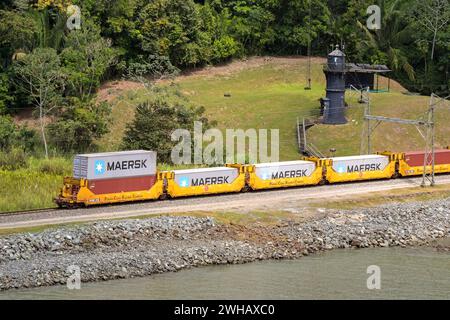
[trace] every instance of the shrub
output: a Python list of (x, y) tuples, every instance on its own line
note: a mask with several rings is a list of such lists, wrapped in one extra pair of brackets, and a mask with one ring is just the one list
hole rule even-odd
[(48, 174), (57, 175), (66, 175), (70, 173), (70, 171), (71, 167), (70, 162), (63, 158), (53, 158), (51, 159), (43, 159), (38, 161), (37, 164), (37, 171)]
[(136, 110), (135, 119), (127, 127), (122, 144), (122, 148), (129, 150), (138, 149), (153, 150), (158, 152), (158, 160), (162, 162), (170, 162), (172, 148), (178, 143), (171, 140), (171, 135), (174, 130), (179, 129), (186, 129), (192, 132), (194, 125), (194, 121), (201, 121), (205, 130), (216, 123), (211, 123), (203, 116), (204, 108), (200, 107), (193, 107), (179, 102), (173, 103), (161, 97), (154, 101), (149, 101), (139, 105)]
[(213, 58), (214, 62), (219, 62), (230, 58), (234, 56), (235, 56), (239, 49), (239, 45), (238, 44), (232, 37), (228, 36), (225, 36), (221, 38), (214, 41), (213, 46)]
[(15, 131), (15, 126), (12, 120), (9, 116), (0, 116), (0, 150), (3, 151), (8, 151), (11, 147), (13, 143), (14, 139)]
[(126, 72), (127, 78), (133, 78), (146, 76), (150, 76), (159, 77), (177, 75), (180, 70), (172, 65), (172, 64), (168, 57), (155, 55), (149, 55), (145, 57), (142, 55), (138, 55), (136, 59), (131, 60), (128, 65)]
[(108, 133), (108, 115), (110, 112), (110, 106), (106, 103), (95, 104), (91, 101), (85, 103), (78, 101), (71, 107), (67, 109), (60, 119), (48, 125), (49, 139), (51, 146), (55, 147), (58, 151), (65, 153), (82, 152), (86, 152), (96, 150), (95, 140), (101, 138), (104, 134)]
[(16, 129), (16, 131), (13, 145), (24, 150), (28, 153), (32, 153), (36, 151), (37, 147), (40, 145), (41, 141), (40, 139), (41, 139), (36, 131), (25, 126), (21, 126)]
[(16, 170), (20, 168), (23, 168), (27, 166), (27, 157), (25, 153), (22, 149), (18, 148), (13, 148), (12, 150), (8, 152), (2, 151), (0, 153), (0, 169), (9, 170)]

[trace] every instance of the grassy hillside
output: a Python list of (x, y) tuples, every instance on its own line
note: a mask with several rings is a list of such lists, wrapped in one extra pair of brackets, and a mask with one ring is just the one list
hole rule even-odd
[[(241, 61), (222, 66), (195, 71), (177, 78), (176, 82), (182, 94), (194, 104), (204, 106), (209, 119), (217, 120), (219, 129), (246, 129), (251, 128), (280, 129), (280, 157), (285, 160), (298, 158), (296, 135), (296, 117), (309, 114), (318, 108), (318, 100), (322, 95), (324, 88), (322, 68), (323, 59), (314, 59), (313, 67), (312, 86), (313, 90), (305, 91), (306, 58), (253, 58), (248, 61)], [(119, 94), (113, 109), (114, 128), (111, 134), (104, 138), (101, 144), (113, 148), (117, 146), (123, 133), (126, 123), (132, 119), (135, 105), (139, 102), (145, 100), (143, 89), (134, 88), (130, 91), (123, 91)], [(229, 93), (232, 97), (225, 97), (224, 93)]]
[[(364, 123), (363, 119), (364, 105), (358, 104), (356, 96), (350, 96), (347, 92), (347, 101), (350, 105), (347, 111), (348, 124), (336, 126), (324, 125), (318, 125), (308, 130), (307, 136), (314, 145), (326, 155), (330, 154), (330, 148), (336, 148), (336, 155), (344, 155), (359, 154), (362, 135), (362, 131)], [(418, 119), (424, 116), (428, 108), (429, 101), (429, 97), (421, 96), (409, 96), (404, 94), (398, 88), (389, 93), (371, 94), (371, 113), (375, 115), (408, 119)], [(371, 141), (372, 145), (372, 152), (388, 150), (395, 151), (400, 151), (423, 150), (425, 142), (418, 131), (415, 126), (390, 123), (381, 123), (373, 132)], [(448, 109), (441, 108), (436, 111), (436, 147), (444, 147), (450, 144), (449, 129), (447, 125), (450, 114)], [(363, 138), (367, 140), (366, 135)]]
[[(325, 59), (314, 58), (312, 66), (312, 91), (304, 90), (307, 60), (301, 57), (267, 58), (258, 57), (243, 61), (237, 61), (226, 65), (193, 71), (178, 77), (175, 81), (183, 95), (194, 104), (204, 106), (209, 119), (218, 121), (218, 127), (222, 129), (274, 128), (280, 130), (280, 159), (287, 160), (299, 158), (296, 136), (296, 117), (317, 115), (319, 111), (319, 98), (325, 96), (325, 78), (321, 67)], [(330, 148), (336, 148), (336, 155), (359, 154), (362, 128), (363, 105), (358, 104), (356, 94), (347, 92), (347, 101), (350, 106), (347, 112), (349, 124), (337, 126), (317, 125), (308, 131), (308, 138), (323, 154), (328, 154)], [(404, 94), (406, 90), (396, 83), (391, 81), (391, 93), (371, 94), (372, 114), (417, 119), (427, 109), (429, 97), (409, 95)], [(116, 91), (110, 88), (108, 92), (118, 97), (114, 100), (112, 133), (101, 140), (105, 150), (118, 148), (126, 123), (132, 120), (136, 103), (146, 100), (145, 91), (128, 83), (124, 89)], [(423, 140), (417, 131), (413, 126), (386, 124), (381, 124), (373, 134), (373, 151), (392, 150), (410, 150), (423, 148)], [(448, 115), (442, 110), (437, 112), (437, 144), (443, 146), (450, 143), (447, 139), (449, 130), (445, 125)], [(380, 79), (380, 87), (387, 87), (387, 79)], [(229, 93), (232, 97), (224, 97), (225, 93)]]

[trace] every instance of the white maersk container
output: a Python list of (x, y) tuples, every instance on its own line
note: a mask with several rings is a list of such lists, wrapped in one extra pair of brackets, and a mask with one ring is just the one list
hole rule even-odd
[(381, 155), (363, 155), (359, 156), (355, 156), (339, 157), (330, 158), (333, 162), (332, 167), (335, 172), (340, 173), (353, 173), (357, 172), (378, 171), (382, 171), (388, 166), (389, 162), (389, 157)]
[(255, 172), (258, 177), (263, 180), (270, 180), (286, 178), (293, 178), (308, 177), (312, 175), (316, 168), (315, 162), (307, 161), (302, 161), (292, 161), (280, 162), (268, 163), (254, 164)]
[(229, 184), (233, 183), (234, 181), (239, 175), (238, 169), (234, 168), (222, 167), (215, 167), (213, 168), (202, 168), (196, 169), (178, 170), (174, 170), (174, 178), (176, 183), (181, 187), (192, 187), (208, 185)]
[(114, 178), (156, 175), (156, 152), (153, 151), (137, 150), (135, 151), (111, 152), (106, 153), (84, 154), (75, 156), (73, 164), (73, 177), (77, 179), (83, 178), (90, 180), (97, 180)]

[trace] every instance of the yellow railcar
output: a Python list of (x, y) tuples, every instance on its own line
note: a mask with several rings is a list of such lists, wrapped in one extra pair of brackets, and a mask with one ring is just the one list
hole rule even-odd
[[(158, 173), (155, 177), (148, 189), (136, 190), (135, 191), (105, 192), (96, 193), (93, 182), (86, 179), (77, 179), (69, 177), (64, 178), (64, 185), (60, 192), (59, 196), (55, 200), (59, 207), (75, 207), (97, 205), (114, 203), (138, 201), (153, 200), (159, 199), (164, 193), (164, 177), (162, 173)], [(143, 179), (149, 179), (147, 176)]]
[(245, 174), (243, 166), (238, 168), (229, 166), (230, 167), (205, 168), (182, 170), (177, 170), (165, 172), (167, 179), (167, 193), (170, 197), (174, 198), (192, 196), (199, 196), (212, 194), (231, 193), (241, 192), (245, 187)]
[(385, 179), (394, 177), (396, 173), (396, 163), (395, 159), (387, 155), (365, 155), (361, 156), (339, 157), (324, 159), (326, 168), (326, 180), (330, 183), (335, 183), (355, 181), (368, 180)]
[[(399, 174), (402, 176), (416, 176), (423, 175), (424, 170), (424, 166), (415, 166), (413, 167), (408, 165), (404, 160), (400, 160), (399, 165)], [(450, 173), (450, 164), (443, 164), (439, 165), (435, 165), (435, 169), (434, 170), (435, 174), (446, 173)], [(426, 166), (426, 169), (427, 173), (431, 173), (431, 166)]]
[(250, 165), (244, 165), (247, 176), (247, 185), (253, 190), (258, 190), (290, 187), (316, 185), (321, 183), (323, 179), (323, 172), (322, 161), (318, 159), (308, 159), (306, 160), (281, 162)]
[[(424, 156), (425, 156), (423, 152), (412, 152), (404, 153), (406, 152), (398, 153), (385, 152), (381, 154), (389, 155), (397, 160), (397, 171), (400, 176), (416, 176), (423, 175), (424, 171)], [(435, 151), (435, 162), (434, 171), (436, 174), (445, 173), (450, 173), (450, 150), (446, 149), (438, 150)], [(425, 167), (425, 169), (429, 174), (432, 170), (431, 165)]]

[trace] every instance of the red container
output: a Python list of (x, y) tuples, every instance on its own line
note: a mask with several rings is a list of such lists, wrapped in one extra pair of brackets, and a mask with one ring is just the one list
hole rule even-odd
[[(408, 165), (412, 167), (423, 166), (424, 164), (424, 153), (423, 151), (421, 152), (406, 152), (405, 155), (405, 160)], [(443, 149), (441, 150), (435, 150), (435, 165), (437, 165), (450, 164), (450, 150), (448, 149)]]
[(149, 176), (132, 177), (122, 178), (109, 179), (93, 180), (88, 180), (88, 186), (89, 190), (96, 194), (105, 194), (125, 192), (140, 191), (148, 190), (155, 184), (156, 180), (156, 175)]

